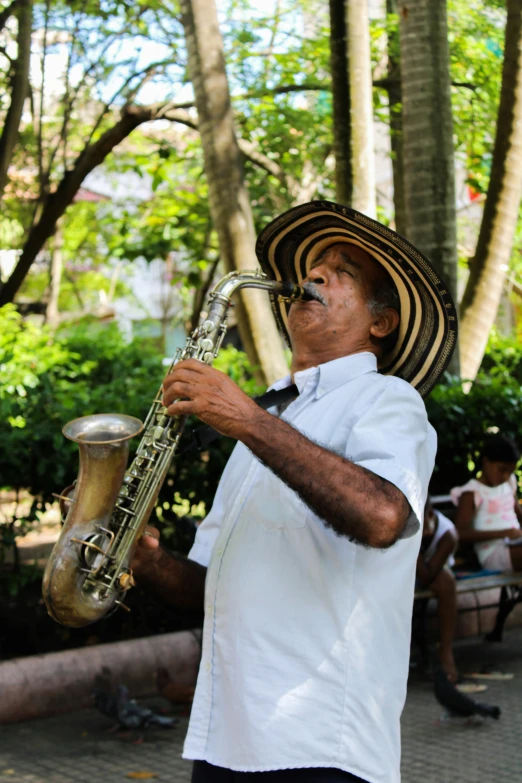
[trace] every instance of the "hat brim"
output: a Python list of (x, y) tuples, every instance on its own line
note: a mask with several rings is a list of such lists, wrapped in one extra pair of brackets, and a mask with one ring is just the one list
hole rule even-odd
[[(273, 280), (289, 280), (299, 283), (307, 276), (310, 266), (324, 249), (339, 242), (348, 242), (362, 248), (385, 268), (396, 286), (400, 301), (400, 320), (397, 340), (392, 351), (380, 359), (379, 372), (401, 377), (415, 387), (423, 397), (429, 393), (446, 368), (456, 345), (457, 335), (457, 311), (446, 286), (427, 259), (403, 237), (380, 223), (350, 208), (327, 201), (314, 201), (291, 209), (270, 223), (259, 235), (256, 245), (256, 253), (262, 269)], [(288, 321), (289, 304), (272, 296), (272, 304), (277, 322), (289, 344)]]

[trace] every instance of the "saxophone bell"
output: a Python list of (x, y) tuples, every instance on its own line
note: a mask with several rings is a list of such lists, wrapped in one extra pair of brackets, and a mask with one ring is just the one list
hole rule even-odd
[[(48, 612), (57, 622), (73, 627), (81, 627), (99, 619), (100, 613), (106, 614), (129, 586), (128, 556), (118, 565), (118, 580), (97, 579), (112, 561), (117, 530), (111, 529), (111, 517), (124, 480), (130, 439), (142, 431), (143, 423), (132, 416), (116, 414), (99, 414), (82, 417), (69, 422), (63, 429), (63, 434), (78, 445), (80, 450), (80, 470), (75, 486), (68, 487), (60, 497), (61, 510), (68, 513), (60, 535), (46, 566), (43, 583), (43, 594)], [(125, 584), (120, 584), (123, 576)]]

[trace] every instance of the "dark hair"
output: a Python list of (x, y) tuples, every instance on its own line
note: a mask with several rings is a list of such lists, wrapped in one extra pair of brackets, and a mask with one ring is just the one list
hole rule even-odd
[(481, 458), (485, 457), (494, 462), (517, 463), (520, 458), (520, 452), (516, 442), (505, 436), (500, 434), (496, 434), (488, 437), (484, 443), (481, 454)]

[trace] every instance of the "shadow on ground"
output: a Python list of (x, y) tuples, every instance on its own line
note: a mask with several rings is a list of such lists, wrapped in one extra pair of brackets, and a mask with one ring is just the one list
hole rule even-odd
[[(522, 777), (520, 755), (522, 732), (522, 629), (507, 631), (505, 643), (492, 645), (479, 640), (459, 642), (457, 646), (457, 662), (462, 673), (480, 670), (487, 664), (516, 675), (512, 681), (488, 682), (488, 690), (476, 698), (501, 706), (502, 714), (500, 721), (488, 721), (478, 726), (436, 725), (443, 711), (433, 697), (431, 682), (413, 667), (410, 677), (407, 701), (402, 721), (403, 763), (402, 783), (474, 783), (478, 780), (488, 783), (520, 783)], [(74, 714), (0, 727), (0, 781), (15, 783), (119, 783), (134, 778), (135, 773), (149, 773), (152, 780), (186, 783), (190, 780), (191, 764), (180, 757), (187, 724), (185, 716), (174, 730), (155, 729), (147, 732), (143, 744), (135, 745), (106, 732), (112, 723), (92, 709)], [(158, 699), (147, 703), (160, 706)]]

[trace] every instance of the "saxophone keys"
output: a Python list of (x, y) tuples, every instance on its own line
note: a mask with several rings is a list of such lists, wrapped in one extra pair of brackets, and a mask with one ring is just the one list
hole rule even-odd
[(120, 576), (119, 581), (120, 588), (125, 591), (135, 586), (136, 583), (132, 574), (132, 572), (125, 572)]

